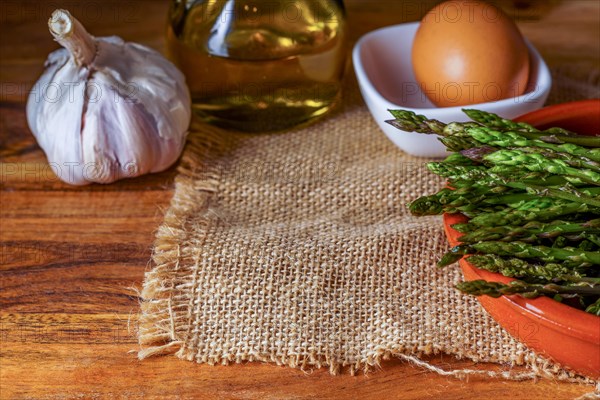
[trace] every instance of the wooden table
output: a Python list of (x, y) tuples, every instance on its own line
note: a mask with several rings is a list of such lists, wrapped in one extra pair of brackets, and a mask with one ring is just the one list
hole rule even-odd
[[(45, 159), (27, 127), (24, 108), (28, 90), (40, 74), (45, 56), (56, 47), (45, 26), (54, 5), (64, 4), (97, 36), (115, 34), (162, 50), (167, 1), (72, 1), (4, 1), (0, 7), (0, 109), (1, 203), (0, 228), (1, 252), (0, 398), (131, 398), (174, 397), (260, 399), (358, 398), (362, 399), (421, 398), (469, 399), (508, 398), (549, 399), (572, 398), (591, 390), (587, 387), (550, 382), (513, 382), (475, 378), (466, 382), (428, 372), (394, 359), (384, 363), (381, 369), (366, 376), (331, 376), (323, 369), (307, 374), (290, 368), (254, 363), (227, 367), (199, 365), (171, 357), (158, 357), (139, 362), (136, 357), (135, 318), (139, 306), (135, 288), (139, 288), (150, 259), (153, 236), (172, 195), (174, 170), (107, 186), (71, 187), (61, 183), (50, 173)], [(553, 2), (515, 11), (522, 29), (550, 64), (569, 62), (587, 63), (597, 68), (600, 56), (600, 3), (592, 0)], [(419, 2), (348, 0), (347, 5), (352, 38), (378, 27), (418, 18), (428, 8)], [(443, 368), (487, 368), (446, 356), (431, 357), (429, 361)]]

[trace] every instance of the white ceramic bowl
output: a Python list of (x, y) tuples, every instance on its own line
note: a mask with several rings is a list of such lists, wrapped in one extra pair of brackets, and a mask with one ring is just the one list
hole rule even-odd
[[(382, 28), (364, 35), (353, 48), (353, 64), (362, 95), (374, 119), (390, 140), (404, 151), (415, 156), (434, 157), (443, 157), (447, 154), (444, 146), (437, 140), (438, 136), (404, 132), (388, 124), (384, 121), (392, 118), (387, 109), (406, 109), (444, 122), (465, 121), (469, 118), (461, 111), (462, 107), (445, 107), (441, 108), (434, 106), (422, 91), (417, 83), (413, 72), (411, 58), (412, 42), (420, 22), (414, 22)], [(549, 93), (551, 85), (551, 77), (547, 66), (535, 48), (526, 40), (530, 52), (531, 70), (528, 85), (523, 95), (498, 101), (470, 105), (465, 107), (478, 109), (495, 113), (505, 118), (512, 118), (533, 111), (542, 107)]]

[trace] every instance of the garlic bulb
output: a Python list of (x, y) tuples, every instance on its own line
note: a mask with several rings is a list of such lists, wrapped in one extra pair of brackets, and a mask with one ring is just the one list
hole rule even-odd
[(118, 37), (96, 38), (87, 33), (83, 26), (65, 10), (56, 10), (48, 22), (51, 33), (64, 48), (50, 54), (45, 65), (46, 69), (30, 93), (27, 106), (28, 123), (39, 144), (46, 154), (50, 165), (61, 180), (74, 185), (82, 185), (92, 182), (109, 183), (119, 179), (165, 170), (175, 162), (182, 151), (191, 117), (190, 98), (184, 77), (176, 67), (156, 51), (134, 43), (127, 43)]

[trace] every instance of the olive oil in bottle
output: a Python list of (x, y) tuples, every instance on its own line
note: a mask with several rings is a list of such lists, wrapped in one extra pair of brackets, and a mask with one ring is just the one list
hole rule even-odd
[(194, 112), (206, 121), (223, 127), (246, 131), (270, 131), (288, 128), (310, 120), (328, 112), (339, 99), (346, 55), (344, 10), (341, 1), (307, 0), (260, 0), (256, 1), (218, 0), (191, 1), (175, 0), (171, 6), (167, 36), (167, 45), (169, 56), (185, 75), (192, 97)]

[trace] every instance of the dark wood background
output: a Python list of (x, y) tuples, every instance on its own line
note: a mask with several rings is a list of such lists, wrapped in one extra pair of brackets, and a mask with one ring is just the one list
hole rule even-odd
[[(68, 8), (97, 36), (114, 34), (163, 50), (163, 37), (168, 1), (70, 1), (4, 1), (0, 3), (0, 247), (0, 398), (148, 398), (166, 396), (175, 398), (296, 399), (336, 398), (382, 399), (403, 398), (487, 399), (491, 398), (570, 399), (591, 390), (587, 387), (544, 380), (537, 382), (512, 382), (474, 378), (466, 382), (428, 372), (394, 359), (384, 363), (381, 370), (365, 375), (332, 377), (323, 369), (308, 374), (290, 368), (254, 363), (227, 367), (199, 365), (169, 357), (154, 358), (139, 362), (136, 357), (135, 321), (139, 302), (136, 293), (148, 265), (155, 231), (172, 195), (174, 170), (106, 186), (70, 187), (60, 182), (51, 174), (44, 156), (27, 128), (24, 106), (29, 89), (40, 74), (45, 56), (56, 47), (45, 24), (55, 5)], [(592, 0), (558, 2), (503, 1), (526, 35), (539, 49), (550, 65), (573, 63), (597, 68), (600, 58), (600, 3)], [(432, 2), (350, 0), (346, 2), (351, 33), (354, 39), (374, 28), (419, 18)], [(438, 355), (429, 361), (443, 368), (492, 368)]]

